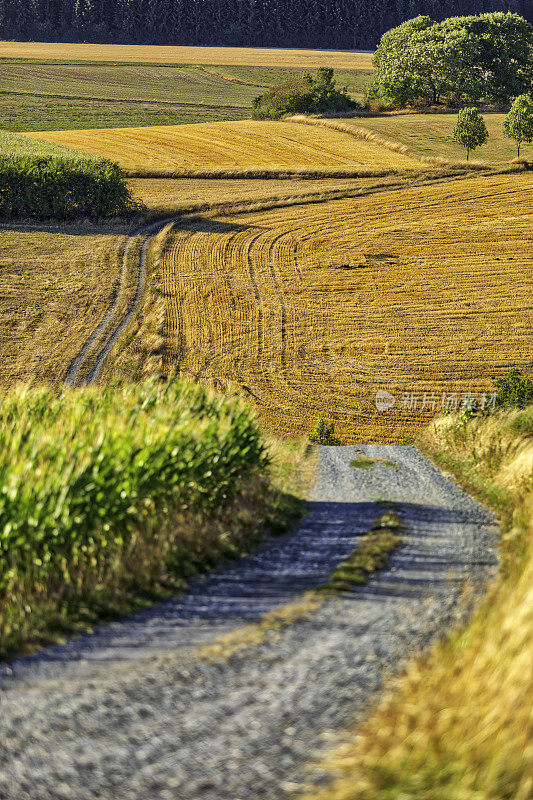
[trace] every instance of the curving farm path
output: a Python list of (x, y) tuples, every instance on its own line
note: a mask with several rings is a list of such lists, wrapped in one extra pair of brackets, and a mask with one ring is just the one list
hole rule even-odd
[[(397, 671), (408, 657), (424, 649), (450, 626), (461, 612), (461, 592), (466, 580), (478, 595), (497, 566), (495, 521), (491, 513), (468, 497), (413, 447), (375, 446), (321, 448), (321, 466), (306, 517), (292, 532), (264, 543), (254, 552), (195, 581), (184, 595), (55, 647), (0, 667), (0, 797), (4, 800), (204, 800), (282, 800), (307, 779), (316, 780), (321, 773), (305, 766), (339, 737), (345, 724), (362, 718), (370, 698), (380, 687), (384, 670)], [(403, 546), (393, 554), (389, 566), (352, 595), (326, 600), (321, 608), (244, 653), (211, 663), (199, 658), (198, 647), (221, 633), (259, 618), (266, 611), (294, 599), (305, 589), (320, 583), (351, 550), (381, 512), (384, 499), (394, 503), (407, 526)], [(392, 461), (393, 466), (381, 462), (363, 470), (349, 466), (357, 451)]]
[[(113, 298), (101, 320), (84, 343), (80, 350), (71, 362), (63, 378), (64, 383), (69, 386), (74, 386), (80, 382), (80, 371), (82, 367), (88, 360), (92, 363), (83, 382), (94, 383), (98, 377), (105, 359), (132, 318), (144, 290), (146, 278), (146, 255), (149, 244), (162, 229), (177, 218), (169, 218), (143, 227), (135, 231), (128, 237), (122, 257), (120, 273), (120, 283), (124, 282), (127, 271), (127, 265), (131, 250), (139, 237), (144, 237), (136, 269), (136, 285), (135, 294), (128, 308), (117, 320), (116, 316), (120, 300), (120, 292)], [(98, 349), (93, 352), (97, 345)]]

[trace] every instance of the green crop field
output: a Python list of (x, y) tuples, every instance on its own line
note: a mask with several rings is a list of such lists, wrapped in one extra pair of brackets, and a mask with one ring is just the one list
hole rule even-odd
[(4, 130), (0, 130), (0, 154), (5, 155), (28, 156), (53, 156), (86, 160), (92, 157), (85, 153), (75, 151), (70, 148), (58, 144), (17, 135)]
[[(304, 73), (306, 69), (287, 67), (194, 65), (127, 64), (38, 61), (0, 59), (0, 128), (17, 131), (100, 128), (105, 127), (134, 127), (243, 119), (251, 115), (252, 99), (271, 85), (298, 77)], [(370, 69), (343, 69), (336, 74), (339, 86), (346, 86), (353, 96), (361, 98), (371, 75)]]

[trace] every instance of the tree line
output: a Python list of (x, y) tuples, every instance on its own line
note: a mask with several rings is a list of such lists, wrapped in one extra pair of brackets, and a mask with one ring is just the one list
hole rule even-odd
[(498, 11), (514, 11), (533, 23), (533, 5), (530, 0), (380, 0), (253, 0), (0, 0), (0, 38), (9, 40), (192, 45), (216, 45), (350, 49), (373, 49), (385, 31), (419, 15), (428, 15), (437, 22), (449, 16)]

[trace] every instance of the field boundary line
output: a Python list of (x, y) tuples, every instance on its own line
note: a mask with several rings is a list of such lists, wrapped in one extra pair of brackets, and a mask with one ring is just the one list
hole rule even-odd
[(401, 154), (425, 164), (440, 166), (455, 166), (474, 171), (484, 169), (488, 166), (480, 161), (454, 161), (437, 157), (423, 156), (416, 153), (405, 145), (383, 137), (369, 129), (357, 127), (315, 116), (296, 115), (285, 117), (283, 121), (299, 124), (303, 124), (335, 130), (345, 133), (355, 138), (371, 142), (391, 151)]

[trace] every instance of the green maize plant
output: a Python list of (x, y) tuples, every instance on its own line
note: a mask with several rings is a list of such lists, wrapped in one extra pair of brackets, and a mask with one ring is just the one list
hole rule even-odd
[[(17, 387), (0, 396), (0, 603), (18, 592), (33, 593), (51, 586), (80, 588), (91, 570), (103, 578), (129, 557), (143, 536), (159, 537), (158, 531), (176, 515), (187, 513), (209, 515), (229, 505), (248, 476), (268, 464), (258, 428), (248, 409), (238, 401), (221, 398), (199, 386), (180, 381), (154, 382), (117, 389), (112, 387), (73, 389), (59, 393), (51, 387)], [(167, 555), (175, 564), (176, 552)]]

